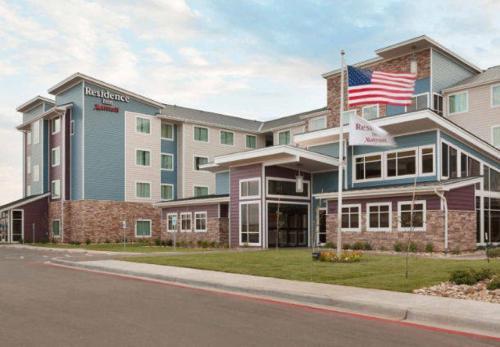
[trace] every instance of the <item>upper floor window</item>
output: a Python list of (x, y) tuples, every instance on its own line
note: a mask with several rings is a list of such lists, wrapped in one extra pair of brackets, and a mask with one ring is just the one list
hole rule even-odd
[(136, 131), (137, 133), (150, 134), (151, 129), (150, 128), (150, 120), (145, 118), (137, 117), (136, 118)]
[(461, 177), (470, 177), (479, 176), (480, 174), (480, 162), (472, 158), (465, 153), (461, 153), (460, 162), (461, 160)]
[(206, 186), (194, 186), (194, 196), (196, 197), (203, 196), (207, 196), (208, 194), (208, 187)]
[(51, 132), (52, 134), (56, 134), (60, 132), (61, 128), (61, 119), (58, 117), (51, 119), (51, 127), (52, 131)]
[(307, 198), (309, 195), (309, 182), (304, 182), (303, 185), (302, 192), (297, 192), (296, 180), (290, 179), (280, 179), (268, 179), (267, 186), (268, 184), (267, 191), (268, 196), (284, 196), (292, 198), (292, 197), (301, 198)]
[(194, 170), (199, 171), (201, 165), (204, 165), (208, 163), (208, 157), (196, 156), (194, 158)]
[(468, 93), (466, 92), (459, 92), (461, 93), (452, 94), (448, 96), (448, 108), (449, 114), (459, 113), (468, 111)]
[(194, 140), (197, 141), (208, 142), (208, 128), (202, 127), (194, 127)]
[(393, 152), (387, 154), (387, 177), (393, 177), (410, 175), (414, 175), (416, 172), (416, 150), (407, 150), (403, 151)]
[(26, 162), (26, 166), (27, 174), (31, 174), (31, 156), (27, 156)]
[(308, 123), (308, 130), (311, 131), (323, 129), (327, 127), (327, 120), (326, 116), (319, 116), (321, 117), (316, 117), (309, 120)]
[(223, 131), (220, 131), (220, 143), (224, 145), (234, 145), (234, 134), (233, 132), (225, 131), (221, 130)]
[(136, 165), (143, 166), (150, 166), (150, 151), (146, 150), (136, 150)]
[(252, 178), (254, 179), (250, 179), (240, 180), (240, 197), (243, 198), (259, 198), (260, 196), (260, 179), (258, 178)]
[(161, 154), (161, 168), (162, 170), (173, 171), (174, 167), (174, 156), (171, 154)]
[(492, 142), (494, 147), (500, 148), (500, 125), (492, 127)]
[(441, 175), (446, 178), (454, 178), (458, 177), (458, 162), (457, 164), (458, 156), (457, 149), (454, 148), (443, 142), (442, 145), (441, 171)]
[(291, 141), (291, 137), (290, 130), (285, 130), (287, 131), (282, 131), (278, 133), (278, 144), (281, 145), (289, 145)]
[(255, 149), (257, 145), (257, 137), (254, 135), (246, 135), (246, 148), (250, 148)]
[(428, 94), (429, 93), (422, 93), (424, 94), (419, 94), (412, 97), (412, 104), (406, 107), (406, 112), (413, 112), (419, 110), (427, 109), (429, 107)]
[(491, 93), (491, 103), (492, 107), (500, 106), (500, 85), (494, 85), (496, 86), (492, 86)]
[(433, 109), (437, 114), (442, 115), (443, 113), (443, 96), (439, 94), (435, 93), (433, 95)]
[(375, 119), (379, 117), (379, 106), (378, 104), (376, 105), (372, 105), (363, 107), (362, 110), (362, 117), (367, 120), (370, 120)]
[(39, 165), (34, 165), (33, 168), (33, 178), (32, 176), (33, 182), (38, 182), (39, 180), (40, 171), (39, 169)]
[(32, 133), (33, 132), (30, 131), (26, 132), (27, 144), (27, 145), (31, 145), (32, 141)]
[(371, 155), (363, 156), (355, 158), (355, 165), (356, 167), (355, 172), (355, 176), (356, 180), (378, 179), (382, 177), (382, 157), (381, 153), (376, 155)]
[(32, 129), (31, 134), (32, 132), (32, 142), (33, 144), (37, 144), (39, 143), (40, 127), (40, 121), (35, 121), (32, 125)]
[(161, 128), (161, 138), (167, 140), (173, 140), (174, 138), (174, 126), (171, 124), (166, 123), (162, 123)]
[(139, 198), (145, 198), (149, 199), (151, 196), (151, 184), (147, 182), (136, 182), (136, 197)]
[(357, 115), (357, 111), (355, 110), (352, 110), (348, 111), (344, 111), (342, 115), (343, 126), (349, 124), (351, 116), (352, 115)]
[(430, 146), (432, 147), (424, 147), (420, 148), (420, 175), (430, 175), (434, 174), (434, 146)]
[(56, 199), (60, 198), (61, 190), (61, 181), (59, 180), (54, 180), (52, 181), (51, 182), (51, 191), (52, 199)]
[(59, 146), (54, 148), (51, 151), (51, 166), (54, 167), (59, 166), (60, 164), (60, 148)]
[(173, 200), (174, 198), (174, 189), (173, 185), (169, 184), (161, 184), (161, 199), (164, 200)]

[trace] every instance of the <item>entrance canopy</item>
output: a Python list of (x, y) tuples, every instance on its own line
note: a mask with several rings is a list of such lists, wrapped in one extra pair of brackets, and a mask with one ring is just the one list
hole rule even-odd
[(304, 149), (287, 145), (274, 146), (257, 149), (249, 151), (215, 157), (213, 162), (200, 166), (201, 169), (213, 172), (223, 171), (235, 166), (249, 165), (256, 163), (263, 163), (267, 166), (272, 165), (277, 165), (294, 169), (300, 168), (300, 169), (311, 172), (336, 169), (338, 166), (338, 159), (334, 157), (314, 152)]

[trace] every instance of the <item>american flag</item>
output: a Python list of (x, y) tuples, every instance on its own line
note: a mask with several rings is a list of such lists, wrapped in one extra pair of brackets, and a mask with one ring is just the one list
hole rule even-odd
[(416, 75), (408, 73), (390, 73), (378, 71), (363, 70), (348, 65), (348, 103), (349, 107), (370, 104), (386, 104), (403, 106), (410, 105), (414, 91)]

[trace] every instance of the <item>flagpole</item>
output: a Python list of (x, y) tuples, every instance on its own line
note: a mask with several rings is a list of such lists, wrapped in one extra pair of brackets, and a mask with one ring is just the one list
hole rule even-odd
[(343, 151), (344, 144), (343, 141), (343, 123), (344, 101), (344, 74), (345, 66), (344, 57), (345, 53), (344, 50), (341, 50), (341, 81), (340, 106), (339, 145), (339, 154), (338, 177), (338, 195), (337, 218), (337, 255), (340, 255), (342, 251), (342, 236), (341, 232), (342, 218), (342, 202), (343, 180), (343, 169), (344, 163), (343, 156), (344, 158)]

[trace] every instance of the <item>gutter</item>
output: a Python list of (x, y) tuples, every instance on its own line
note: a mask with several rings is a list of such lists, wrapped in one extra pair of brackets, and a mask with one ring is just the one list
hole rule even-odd
[(444, 247), (445, 253), (448, 253), (448, 207), (447, 200), (444, 194), (445, 193), (439, 193), (437, 188), (438, 187), (434, 188), (434, 193), (440, 198), (442, 203), (443, 203), (445, 213), (444, 220)]

